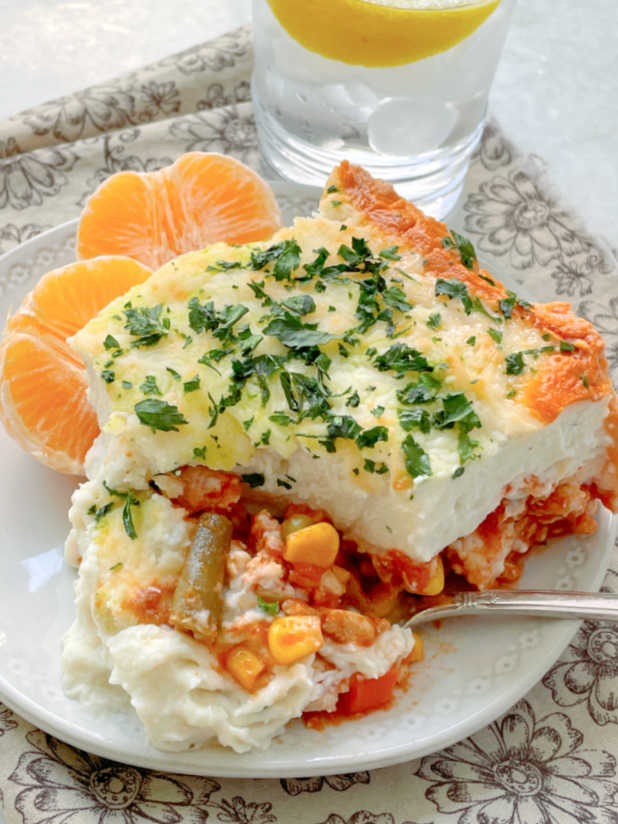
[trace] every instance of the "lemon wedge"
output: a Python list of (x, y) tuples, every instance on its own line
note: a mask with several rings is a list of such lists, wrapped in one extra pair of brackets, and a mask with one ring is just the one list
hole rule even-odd
[(283, 28), (304, 47), (325, 57), (349, 64), (371, 67), (384, 67), (408, 64), (447, 50), (469, 36), (489, 17), (499, 4), (500, 0), (472, 3), (464, 1), (462, 5), (446, 7), (428, 3), (426, 7), (404, 8), (366, 0), (268, 0), (270, 7)]

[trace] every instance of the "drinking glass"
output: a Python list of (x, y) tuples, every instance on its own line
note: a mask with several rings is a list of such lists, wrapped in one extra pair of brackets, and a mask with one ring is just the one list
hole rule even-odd
[(434, 216), (443, 218), (452, 208), (460, 193), (471, 156), (481, 137), (490, 86), (495, 73), (515, 0), (283, 0), (253, 0), (254, 64), (252, 91), (261, 153), (266, 173), (304, 184), (322, 186), (334, 166), (344, 159), (362, 165), (373, 175), (393, 183), (400, 193)]

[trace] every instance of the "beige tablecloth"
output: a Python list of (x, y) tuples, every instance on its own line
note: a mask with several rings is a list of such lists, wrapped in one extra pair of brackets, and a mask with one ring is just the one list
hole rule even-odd
[[(132, 824), (217, 821), (227, 824), (427, 824), (431, 822), (467, 824), (546, 824), (550, 822), (618, 822), (616, 759), (618, 743), (618, 627), (586, 621), (563, 656), (525, 698), (494, 723), (467, 740), (438, 753), (399, 766), (368, 772), (295, 780), (241, 780), (169, 775), (109, 762), (74, 749), (36, 729), (0, 704), (0, 792), (7, 824)], [(118, 170), (152, 170), (191, 150), (226, 152), (256, 166), (258, 157), (249, 86), (251, 56), (249, 31), (242, 29), (115, 80), (24, 112), (0, 124), (0, 251), (6, 251), (42, 231), (78, 215), (85, 198), (99, 182)], [(618, 282), (615, 256), (602, 240), (586, 234), (571, 211), (553, 197), (539, 158), (521, 157), (495, 124), (489, 125), (473, 162), (459, 214), (453, 219), (469, 234), (486, 265), (506, 265), (537, 298), (570, 300), (576, 311), (593, 321), (605, 336), (614, 376), (618, 370)], [(609, 572), (605, 587), (618, 592), (618, 572)]]

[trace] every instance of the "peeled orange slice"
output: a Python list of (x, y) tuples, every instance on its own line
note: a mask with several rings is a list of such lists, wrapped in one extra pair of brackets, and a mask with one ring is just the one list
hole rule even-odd
[(331, 0), (311, 0), (301, 3), (296, 0), (268, 0), (270, 7), (284, 29), (304, 47), (323, 56), (350, 64), (371, 67), (383, 67), (401, 65), (420, 60), (451, 48), (474, 32), (497, 7), (500, 0), (478, 1), (464, 0), (458, 5), (447, 4), (438, 0)]
[(194, 152), (181, 156), (173, 165), (146, 174), (130, 171), (116, 173), (102, 183), (87, 202), (79, 223), (77, 245), (78, 257), (85, 258), (106, 254), (120, 254), (132, 257), (153, 269), (157, 269), (170, 259), (184, 252), (200, 249), (212, 242), (223, 240), (229, 243), (241, 243), (269, 238), (280, 226), (279, 210), (271, 188), (258, 175), (238, 160), (217, 154)]
[(67, 344), (66, 339), (76, 332), (112, 300), (148, 278), (152, 271), (129, 257), (109, 256), (71, 264), (47, 273), (23, 302), (16, 314), (9, 318), (0, 346), (0, 417), (10, 435), (27, 451), (44, 464), (60, 472), (78, 474), (82, 472), (85, 455), (99, 431), (96, 416), (87, 399), (87, 379), (83, 363)]

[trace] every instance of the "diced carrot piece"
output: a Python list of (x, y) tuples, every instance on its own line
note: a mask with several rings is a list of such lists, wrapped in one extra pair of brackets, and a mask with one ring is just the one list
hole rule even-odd
[(391, 700), (394, 688), (398, 678), (398, 668), (394, 666), (383, 675), (377, 678), (367, 678), (358, 674), (352, 675), (349, 691), (338, 696), (337, 712), (346, 715), (352, 715), (366, 713), (385, 705)]

